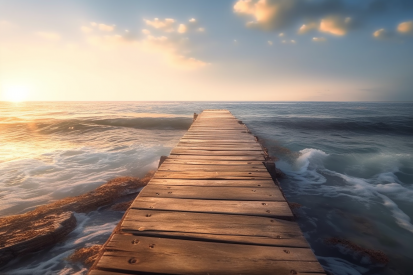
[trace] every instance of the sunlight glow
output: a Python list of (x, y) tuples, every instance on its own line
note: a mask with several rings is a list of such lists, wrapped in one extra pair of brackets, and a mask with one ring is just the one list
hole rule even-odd
[(29, 92), (29, 88), (25, 86), (10, 86), (8, 87), (4, 87), (3, 92), (4, 90), (3, 99), (6, 101), (17, 102), (21, 102), (26, 100), (28, 96)]

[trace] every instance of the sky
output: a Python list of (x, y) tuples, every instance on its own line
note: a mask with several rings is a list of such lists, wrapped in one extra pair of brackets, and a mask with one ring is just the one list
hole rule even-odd
[(413, 0), (174, 0), (0, 0), (0, 100), (59, 101), (310, 101), (413, 101)]

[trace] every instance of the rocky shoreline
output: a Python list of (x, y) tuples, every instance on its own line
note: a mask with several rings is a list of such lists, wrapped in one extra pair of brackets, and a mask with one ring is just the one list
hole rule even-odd
[(115, 204), (120, 198), (133, 194), (137, 194), (141, 188), (145, 186), (153, 176), (153, 172), (149, 172), (144, 178), (121, 177), (113, 179), (92, 191), (82, 195), (63, 199), (44, 205), (38, 207), (32, 211), (22, 214), (0, 218), (0, 267), (4, 266), (11, 260), (29, 253), (36, 252), (49, 247), (63, 240), (71, 232), (76, 228), (77, 221), (73, 213), (85, 213), (96, 210), (100, 207), (113, 204), (113, 210), (123, 211), (127, 209), (130, 202)]

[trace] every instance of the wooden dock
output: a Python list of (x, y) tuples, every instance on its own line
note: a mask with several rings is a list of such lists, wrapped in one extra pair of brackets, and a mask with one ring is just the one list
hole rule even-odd
[(128, 274), (310, 274), (325, 274), (294, 219), (293, 215), (281, 191), (274, 183), (264, 164), (264, 153), (260, 145), (244, 126), (228, 110), (206, 110), (200, 114), (190, 128), (160, 167), (151, 181), (140, 193), (124, 216), (119, 231), (111, 236), (104, 248), (104, 252), (92, 269), (89, 275)]

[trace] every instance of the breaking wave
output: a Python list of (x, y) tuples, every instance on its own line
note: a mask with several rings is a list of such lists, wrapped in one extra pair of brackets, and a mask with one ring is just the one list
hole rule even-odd
[(190, 126), (192, 122), (192, 119), (187, 117), (144, 117), (138, 118), (135, 117), (131, 118), (114, 118), (98, 119), (94, 118), (88, 119), (42, 119), (26, 121), (21, 119), (11, 119), (0, 121), (0, 129), (7, 130), (15, 129), (36, 131), (43, 134), (64, 133), (76, 131), (101, 130), (113, 128), (129, 128), (155, 130), (187, 130)]
[(344, 132), (349, 132), (373, 134), (390, 134), (409, 135), (413, 134), (413, 121), (411, 117), (385, 117), (363, 118), (340, 119), (336, 118), (321, 118), (281, 117), (264, 123), (269, 123), (277, 127), (280, 127), (299, 130), (326, 131), (331, 132), (335, 131)]

